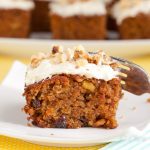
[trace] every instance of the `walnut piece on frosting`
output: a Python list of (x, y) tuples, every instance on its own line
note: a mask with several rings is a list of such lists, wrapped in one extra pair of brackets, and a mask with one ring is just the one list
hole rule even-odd
[(73, 56), (74, 60), (76, 60), (80, 58), (88, 59), (86, 58), (88, 58), (88, 54), (85, 50), (83, 46), (80, 45), (74, 48), (74, 58)]
[(63, 47), (61, 46), (53, 46), (52, 49), (52, 54), (55, 55), (57, 53), (63, 53)]
[(53, 46), (51, 52), (47, 54), (41, 53), (40, 52), (37, 56), (33, 55), (31, 59), (31, 67), (35, 68), (39, 65), (41, 61), (45, 60), (49, 60), (51, 62), (49, 63), (56, 64), (63, 63), (67, 62), (67, 61), (75, 64), (77, 68), (89, 64), (87, 63), (92, 63), (98, 65), (109, 65), (114, 64), (114, 63), (109, 56), (108, 56), (102, 51), (101, 50), (95, 53), (89, 53), (86, 51), (85, 50), (83, 46), (78, 46), (72, 49), (69, 48), (64, 50), (63, 47), (59, 46)]
[(92, 55), (90, 55), (90, 57), (88, 59), (90, 63), (93, 63), (98, 65), (99, 63), (100, 65), (103, 58), (103, 55), (101, 50), (97, 52)]
[(46, 58), (46, 55), (45, 54), (40, 52), (41, 53), (36, 54), (38, 55), (33, 55), (31, 58), (31, 65), (33, 68), (37, 67), (42, 60)]

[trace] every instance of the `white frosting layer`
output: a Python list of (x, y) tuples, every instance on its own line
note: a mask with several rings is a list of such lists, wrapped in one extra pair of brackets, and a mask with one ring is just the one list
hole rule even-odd
[(118, 72), (113, 70), (109, 65), (97, 65), (90, 63), (82, 67), (77, 68), (75, 64), (68, 62), (57, 64), (51, 64), (49, 60), (45, 60), (41, 62), (39, 66), (35, 68), (29, 67), (27, 71), (26, 78), (26, 82), (25, 80), (26, 85), (29, 85), (47, 78), (47, 77), (51, 78), (52, 75), (65, 73), (66, 74), (73, 74), (83, 75), (87, 77), (87, 78), (91, 78), (102, 79), (107, 81), (112, 79), (116, 77), (118, 73)]
[(55, 2), (50, 5), (52, 13), (54, 13), (64, 17), (67, 17), (77, 15), (84, 15), (88, 16), (93, 15), (102, 15), (106, 14), (106, 10), (105, 5), (102, 1), (98, 0), (93, 0), (89, 1), (77, 1), (74, 3), (70, 3), (72, 4), (67, 3)]
[[(123, 1), (121, 3), (121, 1), (116, 3), (113, 8), (112, 11), (112, 16), (116, 19), (117, 23), (117, 24), (121, 24), (123, 20), (129, 17), (134, 17), (138, 14), (140, 13), (149, 14), (150, 12), (150, 0), (141, 0), (140, 2), (135, 5), (130, 5), (130, 3), (128, 7), (127, 6), (123, 6)], [(129, 3), (129, 0), (128, 0), (128, 4)], [(125, 1), (127, 0), (124, 0)], [(132, 0), (130, 1), (131, 2)]]
[(34, 8), (34, 4), (33, 1), (27, 0), (0, 0), (0, 9), (17, 9), (15, 8), (25, 10), (29, 10)]

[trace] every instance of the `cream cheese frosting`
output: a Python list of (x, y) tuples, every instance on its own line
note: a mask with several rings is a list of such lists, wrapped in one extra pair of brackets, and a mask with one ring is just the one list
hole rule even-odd
[(34, 8), (34, 4), (32, 0), (0, 0), (0, 9), (16, 9), (17, 8), (18, 9), (29, 10)]
[(134, 17), (140, 13), (149, 14), (150, 14), (150, 0), (122, 0), (118, 2), (117, 2), (112, 9), (111, 13), (114, 18), (116, 19), (117, 23), (117, 24), (121, 24), (123, 20), (129, 17)]
[[(111, 57), (106, 56), (104, 52), (99, 52), (95, 55), (92, 56), (85, 52), (83, 52), (83, 47), (80, 46), (73, 49), (61, 50), (63, 49), (59, 47), (59, 52), (53, 53), (53, 50), (51, 54), (43, 55), (45, 54), (40, 54), (37, 56), (32, 58), (31, 65), (28, 66), (26, 74), (25, 82), (26, 86), (36, 83), (43, 80), (47, 78), (51, 78), (53, 75), (60, 74), (68, 74), (86, 76), (87, 78), (91, 78), (102, 79), (107, 81), (117, 77), (118, 73), (118, 72), (113, 69), (110, 65), (110, 64), (115, 63), (109, 58)], [(90, 61), (93, 61), (97, 63), (93, 63)]]
[(76, 0), (75, 2), (69, 3), (69, 0), (67, 1), (68, 0), (63, 1), (59, 0), (57, 0), (51, 4), (50, 5), (51, 12), (55, 14), (59, 15), (63, 17), (67, 17), (77, 15), (83, 15), (87, 16), (94, 15), (104, 15), (106, 14), (106, 10), (105, 5), (103, 2), (104, 1), (96, 0)]

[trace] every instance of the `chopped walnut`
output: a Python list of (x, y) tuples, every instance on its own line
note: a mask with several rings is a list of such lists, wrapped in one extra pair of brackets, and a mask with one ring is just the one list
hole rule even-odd
[(31, 58), (31, 66), (34, 68), (38, 66), (41, 61), (42, 60), (46, 58), (48, 56), (46, 54), (42, 53), (38, 53), (38, 55), (33, 55)]
[(40, 61), (36, 56), (32, 56), (31, 61), (31, 67), (35, 68), (39, 65)]
[(53, 55), (57, 53), (62, 53), (63, 52), (63, 48), (60, 46), (53, 46), (52, 49), (52, 53)]
[(52, 50), (52, 54), (55, 54), (59, 52), (59, 47), (57, 46), (53, 46)]
[(92, 59), (93, 63), (98, 64), (100, 63), (102, 59), (102, 55), (101, 51), (99, 52), (92, 57)]
[(53, 46), (52, 49), (53, 50), (49, 53), (48, 54), (40, 53), (37, 55), (32, 56), (31, 61), (31, 67), (36, 68), (40, 63), (43, 59), (48, 59), (50, 63), (57, 63), (55, 64), (63, 63), (67, 61), (69, 61), (75, 63), (77, 68), (86, 65), (88, 63), (92, 63), (98, 65), (104, 64), (109, 65), (113, 68), (113, 69), (117, 67), (117, 63), (113, 62), (111, 59), (111, 58), (104, 54), (104, 52), (100, 50), (101, 51), (96, 52), (92, 52), (92, 54), (85, 51), (84, 47), (82, 46), (78, 46), (73, 49), (69, 49), (69, 48), (65, 50), (60, 46)]
[(84, 88), (92, 92), (94, 92), (95, 88), (94, 84), (91, 82), (87, 81), (83, 81), (83, 85), (82, 83), (83, 88)]
[[(108, 58), (104, 55), (103, 51), (100, 50), (97, 52), (90, 53), (89, 57), (88, 58), (89, 63), (93, 63), (98, 65), (103, 64), (107, 61), (106, 58)], [(109, 64), (108, 62), (107, 64)], [(110, 58), (110, 57), (109, 56), (109, 58)], [(109, 60), (109, 62), (110, 62), (110, 61)]]
[(77, 60), (79, 58), (83, 58), (87, 59), (88, 57), (88, 55), (83, 46), (78, 46), (77, 48), (76, 46), (74, 53), (74, 58), (73, 56), (74, 60)]
[(78, 51), (75, 51), (74, 54), (74, 58), (73, 56), (74, 60), (76, 60), (81, 57), (80, 56), (80, 55)]

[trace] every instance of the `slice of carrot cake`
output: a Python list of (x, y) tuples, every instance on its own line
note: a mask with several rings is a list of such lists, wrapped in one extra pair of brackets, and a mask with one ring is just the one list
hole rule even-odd
[(82, 46), (79, 46), (73, 49), (69, 49), (63, 50), (62, 47), (54, 46), (49, 54), (41, 54), (32, 57), (31, 62), (28, 68), (26, 73), (25, 88), (24, 95), (26, 99), (26, 105), (24, 108), (25, 112), (29, 115), (28, 119), (32, 121), (33, 124), (40, 127), (55, 128), (69, 128), (92, 127), (115, 128), (117, 127), (116, 114), (118, 103), (121, 97), (121, 85), (120, 80), (117, 76), (118, 72), (117, 73), (116, 68), (117, 64), (110, 59), (104, 52), (100, 51), (94, 54), (86, 52)]

